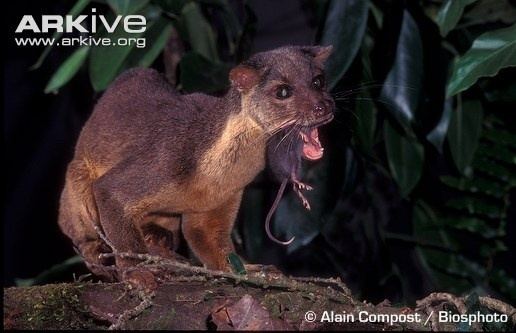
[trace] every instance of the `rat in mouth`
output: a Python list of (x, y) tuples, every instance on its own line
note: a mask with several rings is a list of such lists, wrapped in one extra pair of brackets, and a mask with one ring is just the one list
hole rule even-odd
[[(302, 190), (309, 191), (313, 189), (310, 185), (304, 183), (299, 180), (301, 167), (301, 162), (302, 158), (312, 161), (320, 160), (323, 156), (324, 150), (319, 139), (319, 132), (318, 127), (302, 127), (298, 129), (294, 126), (284, 130), (270, 138), (268, 142), (267, 157), (270, 169), (275, 179), (281, 182), (281, 184), (274, 201), (267, 215), (265, 223), (265, 229), (268, 236), (271, 240), (281, 245), (289, 245), (296, 238), (294, 237), (287, 241), (282, 241), (276, 238), (272, 233), (270, 229), (270, 223), (273, 215), (284, 193), (287, 184), (291, 182), (294, 191), (300, 199), (305, 209), (310, 210), (311, 207), (307, 198), (303, 195)], [(317, 126), (327, 123), (333, 119), (332, 113), (329, 118)]]

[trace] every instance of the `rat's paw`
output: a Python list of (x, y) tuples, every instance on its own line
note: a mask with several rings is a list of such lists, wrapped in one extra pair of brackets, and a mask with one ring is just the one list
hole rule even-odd
[(150, 291), (154, 291), (157, 289), (158, 285), (156, 278), (153, 273), (147, 270), (135, 268), (130, 270), (126, 271), (122, 274), (122, 280), (127, 283), (132, 287), (138, 290)]
[(301, 190), (298, 189), (294, 187), (295, 192), (298, 196), (302, 202), (303, 205), (305, 209), (310, 210), (311, 208), (311, 207), (308, 201), (304, 195), (302, 194)]
[(312, 209), (311, 208), (310, 204), (306, 198), (299, 192), (297, 192), (297, 193), (299, 197), (302, 202), (303, 207), (308, 210)]
[(311, 210), (311, 207), (309, 203), (306, 198), (302, 198), (302, 203), (305, 209), (310, 210)]
[(300, 190), (306, 190), (310, 191), (313, 190), (313, 187), (307, 184), (301, 182), (297, 180), (292, 181), (294, 182), (295, 186)]

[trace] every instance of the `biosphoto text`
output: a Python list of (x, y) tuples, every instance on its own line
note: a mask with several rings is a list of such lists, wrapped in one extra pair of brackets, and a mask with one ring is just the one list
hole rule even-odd
[[(142, 15), (118, 15), (111, 19), (106, 18), (104, 15), (97, 15), (96, 8), (92, 8), (90, 14), (72, 15), (43, 15), (39, 18), (32, 15), (24, 15), (21, 19), (15, 31), (15, 42), (17, 46), (63, 46), (67, 47), (96, 46), (126, 46), (133, 45), (137, 48), (145, 48), (146, 44), (146, 39), (140, 36), (144, 33), (147, 27), (146, 17)], [(104, 32), (103, 36), (99, 37), (89, 36), (98, 32)]]

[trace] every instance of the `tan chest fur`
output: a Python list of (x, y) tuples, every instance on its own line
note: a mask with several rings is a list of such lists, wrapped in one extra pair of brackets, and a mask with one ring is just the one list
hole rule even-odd
[(246, 115), (239, 114), (230, 117), (222, 133), (213, 146), (208, 149), (199, 160), (195, 176), (189, 183), (187, 190), (193, 199), (197, 200), (196, 204), (202, 204), (208, 207), (215, 206), (233, 194), (243, 189), (265, 166), (265, 152), (266, 138), (262, 129), (253, 119)]

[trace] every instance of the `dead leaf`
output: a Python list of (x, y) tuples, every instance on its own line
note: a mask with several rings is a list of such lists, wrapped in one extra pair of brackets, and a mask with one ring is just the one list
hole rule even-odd
[(237, 302), (230, 306), (224, 305), (220, 307), (211, 313), (213, 323), (217, 326), (217, 330), (292, 330), (292, 328), (283, 320), (271, 317), (269, 311), (250, 295), (246, 294)]

